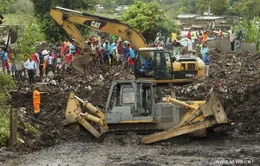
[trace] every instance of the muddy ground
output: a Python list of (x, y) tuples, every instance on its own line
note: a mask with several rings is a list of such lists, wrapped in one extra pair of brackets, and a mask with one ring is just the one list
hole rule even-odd
[(80, 142), (69, 142), (35, 152), (25, 155), (20, 156), (16, 159), (10, 160), (3, 164), (3, 166), (33, 166), (37, 165), (42, 166), (118, 166), (157, 166), (180, 165), (208, 166), (213, 165), (253, 165), (257, 166), (260, 165), (260, 136), (232, 136), (224, 135), (226, 136), (196, 140), (192, 140), (190, 143), (171, 145), (168, 146), (150, 145), (145, 146), (141, 145), (135, 145), (103, 144), (78, 141)]
[[(116, 144), (111, 145), (99, 144), (87, 133), (76, 133), (67, 128), (62, 127), (60, 122), (65, 118), (64, 113), (69, 92), (73, 89), (80, 98), (89, 100), (92, 104), (102, 109), (105, 107), (108, 91), (112, 80), (125, 79), (134, 79), (134, 77), (127, 71), (120, 67), (95, 66), (90, 69), (90, 74), (84, 77), (73, 71), (66, 72), (52, 78), (48, 78), (44, 79), (40, 89), (49, 93), (42, 96), (41, 113), (38, 121), (34, 121), (32, 113), (32, 88), (25, 79), (17, 81), (17, 91), (12, 94), (13, 100), (13, 106), (18, 109), (23, 121), (31, 123), (35, 127), (39, 129), (40, 133), (36, 135), (26, 132), (21, 124), (18, 130), (19, 135), (26, 143), (20, 143), (14, 148), (15, 154), (4, 149), (0, 150), (0, 166), (4, 161), (6, 165), (117, 165), (228, 165), (247, 164), (260, 165), (258, 157), (260, 154), (260, 87), (260, 55), (251, 55), (250, 52), (222, 53), (216, 50), (212, 52), (212, 64), (210, 68), (210, 76), (202, 82), (198, 82), (180, 87), (175, 87), (175, 92), (178, 99), (185, 100), (203, 100), (211, 88), (219, 97), (224, 107), (230, 121), (229, 125), (222, 126), (215, 128), (212, 136), (208, 138), (200, 140), (193, 140), (185, 145), (157, 146), (159, 145), (141, 146), (120, 145)], [(170, 94), (169, 89), (161, 89), (158, 94), (162, 96)], [(222, 164), (217, 162), (225, 162)]]

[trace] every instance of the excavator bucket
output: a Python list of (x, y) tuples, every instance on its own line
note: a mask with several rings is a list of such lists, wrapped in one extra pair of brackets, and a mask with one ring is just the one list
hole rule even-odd
[(84, 53), (84, 54), (74, 57), (72, 63), (73, 68), (82, 74), (86, 74), (88, 70), (88, 66), (90, 62), (91, 58), (91, 57), (90, 53)]
[(225, 112), (222, 105), (217, 97), (214, 93), (211, 93), (206, 100), (206, 102), (193, 111), (188, 111), (186, 115), (185, 114), (183, 118), (179, 125), (176, 126), (168, 130), (143, 137), (141, 141), (144, 144), (149, 144), (164, 140), (182, 135), (191, 133), (200, 130), (208, 128), (218, 124), (223, 124), (228, 122), (228, 120)]

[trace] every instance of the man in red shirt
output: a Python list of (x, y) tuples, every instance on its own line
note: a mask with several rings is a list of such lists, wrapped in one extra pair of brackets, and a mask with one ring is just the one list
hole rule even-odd
[(189, 30), (187, 34), (187, 37), (190, 41), (192, 39), (191, 36), (191, 30)]

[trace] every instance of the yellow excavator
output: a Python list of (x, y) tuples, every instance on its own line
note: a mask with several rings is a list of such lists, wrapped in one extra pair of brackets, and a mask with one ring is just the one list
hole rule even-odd
[[(77, 47), (81, 49), (81, 55), (73, 58), (72, 64), (74, 68), (82, 74), (86, 73), (90, 60), (91, 56), (95, 56), (95, 52), (87, 45), (86, 41), (77, 28), (75, 24), (84, 25), (90, 27), (94, 29), (118, 36), (125, 40), (130, 41), (133, 45), (134, 50), (136, 50), (135, 69), (135, 75), (136, 79), (141, 80), (148, 80), (154, 83), (159, 83), (186, 84), (190, 83), (196, 80), (205, 78), (205, 66), (202, 60), (194, 56), (186, 55), (188, 56), (181, 56), (177, 59), (173, 57), (169, 51), (159, 48), (149, 48), (143, 36), (135, 29), (133, 27), (118, 20), (99, 16), (91, 14), (84, 12), (77, 11), (59, 7), (55, 7), (50, 10), (50, 14), (53, 19), (76, 41)], [(152, 67), (147, 70), (144, 66), (145, 60), (152, 59)]]
[(180, 101), (170, 96), (160, 96), (156, 95), (159, 87), (149, 81), (141, 80), (117, 80), (112, 82), (105, 109), (102, 110), (92, 105), (89, 101), (85, 101), (80, 98), (73, 92), (70, 93), (65, 114), (66, 118), (63, 122), (64, 125), (75, 124), (80, 124), (86, 128), (91, 134), (97, 138), (103, 138), (104, 141), (111, 142), (118, 140), (118, 139), (123, 140), (129, 139), (134, 140), (132, 137), (134, 132), (140, 136), (138, 143), (146, 144), (150, 144), (165, 140), (182, 135), (205, 136), (207, 128), (220, 124), (224, 124), (228, 122), (226, 114), (220, 102), (215, 94), (211, 92), (207, 96), (205, 101)]

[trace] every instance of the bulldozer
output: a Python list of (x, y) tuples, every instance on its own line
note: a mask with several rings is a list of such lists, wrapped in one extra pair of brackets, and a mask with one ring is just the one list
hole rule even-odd
[[(96, 57), (95, 53), (90, 47), (76, 26), (76, 24), (80, 25), (87, 26), (95, 30), (100, 31), (120, 37), (125, 40), (131, 42), (136, 53), (135, 64), (135, 69), (134, 71), (136, 79), (144, 80), (148, 80), (154, 83), (166, 84), (170, 83), (178, 85), (188, 84), (198, 80), (201, 80), (205, 78), (205, 67), (204, 63), (200, 58), (193, 56), (188, 55), (177, 58), (173, 57), (171, 53), (165, 49), (154, 47), (148, 47), (146, 42), (144, 38), (141, 33), (131, 26), (118, 20), (95, 15), (88, 13), (64, 8), (60, 7), (56, 7), (50, 9), (50, 15), (56, 22), (60, 26), (76, 41), (77, 46), (81, 51), (81, 55), (73, 58), (72, 65), (78, 72), (85, 74), (88, 72), (88, 68), (91, 57)], [(152, 69), (147, 69), (143, 67), (146, 60), (152, 58)]]
[(143, 136), (138, 139), (138, 143), (145, 144), (151, 144), (175, 137), (184, 135), (201, 136), (206, 136), (206, 129), (216, 125), (228, 123), (228, 120), (225, 112), (217, 96), (213, 92), (209, 93), (204, 101), (181, 101), (171, 96), (165, 96), (161, 97), (156, 95), (158, 90), (156, 84), (145, 80), (116, 80), (112, 82), (107, 100), (106, 106), (104, 110), (94, 106), (88, 101), (80, 99), (74, 92), (70, 92), (65, 114), (66, 120), (62, 121), (64, 125), (75, 124), (80, 124), (92, 134), (95, 138), (100, 138), (109, 134), (116, 138), (124, 139), (127, 133), (132, 132)]

